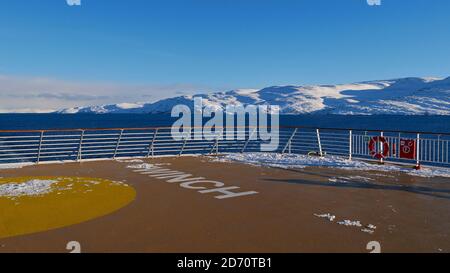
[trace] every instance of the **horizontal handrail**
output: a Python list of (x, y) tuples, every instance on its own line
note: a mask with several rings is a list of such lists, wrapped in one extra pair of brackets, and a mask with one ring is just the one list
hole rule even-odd
[[(118, 131), (125, 130), (132, 131), (159, 130), (168, 130), (173, 128), (169, 126), (163, 126), (161, 127), (134, 127), (126, 128), (128, 127), (120, 128), (83, 128), (61, 129), (44, 129), (22, 130), (0, 130), (0, 133), (30, 133), (53, 132), (76, 132), (107, 131)], [(322, 127), (301, 126), (288, 125), (279, 126), (280, 129), (306, 129), (315, 130), (317, 129), (331, 131), (350, 131), (348, 130), (363, 132), (382, 132), (380, 131), (391, 133), (418, 134), (433, 135), (446, 135), (450, 136), (450, 132), (438, 132), (416, 131), (389, 130), (379, 129), (344, 128)], [(231, 129), (242, 128), (246, 129), (251, 128), (271, 128), (270, 126), (266, 127), (262, 126), (223, 126), (221, 127), (215, 127), (218, 129)], [(190, 127), (186, 127), (186, 129), (209, 129), (214, 128), (213, 126), (209, 127), (209, 126), (204, 127), (198, 126), (194, 126)], [(62, 134), (61, 137), (65, 137)], [(22, 137), (28, 137), (27, 135)]]

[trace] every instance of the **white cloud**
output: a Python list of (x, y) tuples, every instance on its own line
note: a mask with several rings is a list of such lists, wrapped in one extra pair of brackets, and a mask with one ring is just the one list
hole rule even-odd
[(81, 4), (81, 0), (66, 0), (66, 3), (70, 6), (75, 6), (73, 5), (77, 6), (80, 6)]
[(27, 77), (4, 75), (0, 75), (0, 112), (50, 112), (58, 109), (81, 106), (121, 103), (150, 102), (169, 97), (178, 96), (181, 94), (192, 94), (200, 91), (204, 92), (213, 91), (206, 88), (189, 84), (155, 85), (132, 85), (112, 83), (84, 82), (78, 82), (42, 77)]

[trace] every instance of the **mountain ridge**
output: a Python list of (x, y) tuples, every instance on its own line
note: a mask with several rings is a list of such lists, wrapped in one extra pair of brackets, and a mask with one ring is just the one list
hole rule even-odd
[(110, 113), (170, 113), (173, 106), (180, 104), (187, 105), (193, 109), (193, 97), (203, 97), (205, 106), (215, 109), (229, 105), (280, 105), (280, 114), (331, 114), (354, 115), (394, 114), (403, 115), (450, 115), (450, 77), (442, 79), (430, 78), (409, 77), (397, 79), (370, 81), (348, 84), (299, 86), (293, 85), (267, 87), (262, 89), (241, 89), (207, 94), (187, 95), (164, 99), (150, 103), (124, 103), (94, 106), (68, 108), (56, 112), (59, 113), (95, 113), (99, 114)]

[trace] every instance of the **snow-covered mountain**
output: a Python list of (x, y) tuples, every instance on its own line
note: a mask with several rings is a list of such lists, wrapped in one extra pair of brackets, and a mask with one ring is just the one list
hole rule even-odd
[(364, 82), (351, 84), (306, 86), (275, 86), (262, 89), (245, 89), (190, 96), (183, 96), (166, 99), (151, 103), (124, 103), (111, 105), (80, 107), (61, 110), (57, 113), (170, 113), (174, 105), (183, 104), (193, 107), (193, 98), (197, 96), (204, 98), (204, 104), (214, 108), (240, 104), (245, 105), (249, 104), (260, 105), (279, 105), (282, 114), (360, 114), (364, 115), (379, 114), (421, 115), (425, 114), (438, 115), (450, 115), (450, 77), (445, 79), (427, 78), (405, 78), (390, 80)]

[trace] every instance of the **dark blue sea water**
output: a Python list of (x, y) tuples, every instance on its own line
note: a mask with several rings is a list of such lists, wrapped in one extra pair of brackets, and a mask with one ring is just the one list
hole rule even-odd
[[(103, 115), (89, 114), (66, 115), (56, 114), (0, 114), (0, 130), (56, 129), (69, 128), (115, 128), (171, 126), (176, 119), (166, 114), (107, 114)], [(294, 116), (281, 116), (280, 121), (281, 125), (290, 126), (301, 126), (327, 128), (346, 128), (376, 130), (385, 130), (446, 133), (450, 133), (450, 116), (396, 116), (392, 115), (386, 116), (352, 116), (330, 115), (298, 115)]]

